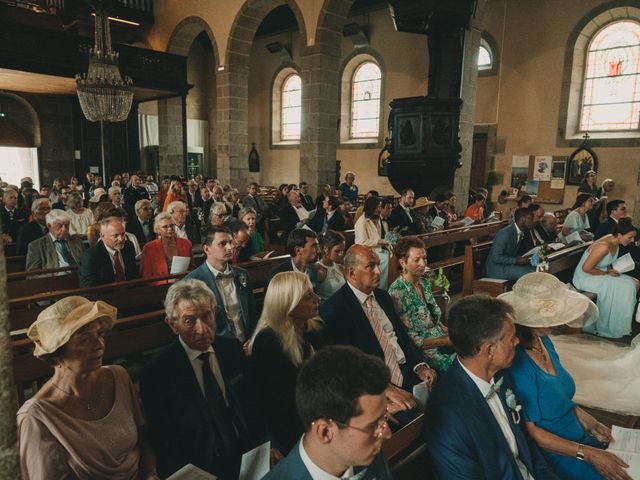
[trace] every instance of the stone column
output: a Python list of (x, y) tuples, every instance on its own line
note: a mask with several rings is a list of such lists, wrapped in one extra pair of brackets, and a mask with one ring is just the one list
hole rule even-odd
[(329, 36), (331, 44), (320, 43), (308, 48), (301, 59), (302, 95), (302, 127), (300, 145), (300, 179), (308, 182), (312, 193), (319, 194), (323, 184), (335, 184), (336, 152), (338, 137), (338, 123), (340, 108), (339, 50), (341, 39), (340, 33), (335, 32)]
[(217, 113), (216, 117), (217, 159), (217, 178), (224, 184), (229, 184), (240, 189), (246, 184), (248, 173), (248, 83), (248, 57), (244, 61), (230, 62), (233, 66), (233, 70), (225, 70), (218, 73), (216, 81), (217, 87)]
[(158, 100), (158, 124), (159, 146), (159, 168), (160, 176), (158, 180), (161, 181), (162, 176), (167, 175), (181, 175), (184, 173), (186, 160), (183, 149), (186, 135), (186, 131), (183, 131), (183, 102), (182, 97), (175, 97), (161, 100)]
[(477, 58), (480, 42), (480, 31), (473, 28), (465, 32), (463, 68), (461, 88), (461, 97), (463, 101), (460, 118), (459, 131), (462, 148), (461, 157), (462, 166), (455, 172), (453, 190), (459, 201), (466, 206), (470, 182), (474, 128), (474, 120), (477, 84)]
[(475, 124), (474, 120), (475, 110), (478, 72), (477, 61), (480, 43), (482, 24), (482, 15), (486, 10), (487, 0), (480, 0), (477, 5), (475, 18), (471, 20), (470, 28), (465, 33), (463, 65), (462, 69), (461, 96), (463, 103), (461, 111), (459, 131), (462, 148), (461, 157), (462, 167), (456, 170), (454, 180), (453, 191), (458, 199), (458, 205), (466, 205), (470, 183), (474, 128)]
[(13, 380), (12, 353), (10, 334), (10, 325), (6, 284), (7, 278), (6, 265), (2, 241), (0, 241), (0, 473), (0, 477), (10, 479), (20, 479), (20, 471), (17, 447), (16, 428), (16, 414), (15, 389)]

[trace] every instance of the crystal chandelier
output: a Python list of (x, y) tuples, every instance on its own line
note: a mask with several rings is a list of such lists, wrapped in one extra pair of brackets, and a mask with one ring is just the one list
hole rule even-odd
[(131, 108), (133, 97), (132, 87), (133, 83), (130, 77), (121, 77), (118, 65), (118, 53), (112, 50), (108, 15), (101, 2), (97, 2), (95, 9), (95, 42), (90, 54), (87, 76), (76, 74), (77, 93), (82, 110), (88, 120), (94, 122), (100, 121), (117, 122), (123, 121), (127, 118)]

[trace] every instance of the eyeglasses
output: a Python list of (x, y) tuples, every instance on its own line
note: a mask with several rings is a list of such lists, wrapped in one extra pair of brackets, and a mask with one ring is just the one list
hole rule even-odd
[(367, 434), (371, 436), (376, 439), (381, 438), (385, 431), (385, 430), (390, 428), (388, 422), (390, 417), (388, 413), (384, 413), (386, 414), (376, 422), (364, 428), (346, 424), (341, 422), (336, 421), (331, 419), (329, 420), (343, 428), (350, 428)]

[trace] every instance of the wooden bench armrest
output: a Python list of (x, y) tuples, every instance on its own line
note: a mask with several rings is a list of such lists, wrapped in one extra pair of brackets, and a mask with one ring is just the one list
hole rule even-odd
[(422, 414), (393, 434), (390, 439), (383, 443), (382, 450), (385, 457), (389, 462), (392, 462), (409, 449), (416, 441), (421, 439), (424, 419), (424, 414)]

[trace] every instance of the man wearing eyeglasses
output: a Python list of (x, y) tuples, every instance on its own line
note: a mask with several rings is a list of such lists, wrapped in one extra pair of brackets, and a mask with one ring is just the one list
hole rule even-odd
[(138, 200), (135, 204), (135, 216), (128, 221), (126, 225), (126, 231), (135, 235), (141, 247), (148, 242), (155, 239), (153, 209), (149, 200), (144, 199), (142, 200)]
[(296, 389), (296, 400), (297, 410), (305, 428), (305, 433), (286, 458), (279, 463), (263, 480), (312, 480), (331, 479), (386, 480), (392, 478), (388, 465), (381, 452), (382, 443), (392, 436), (388, 425), (387, 402), (385, 392), (390, 379), (390, 372), (384, 362), (353, 347), (336, 345), (324, 348), (314, 355), (301, 369)]

